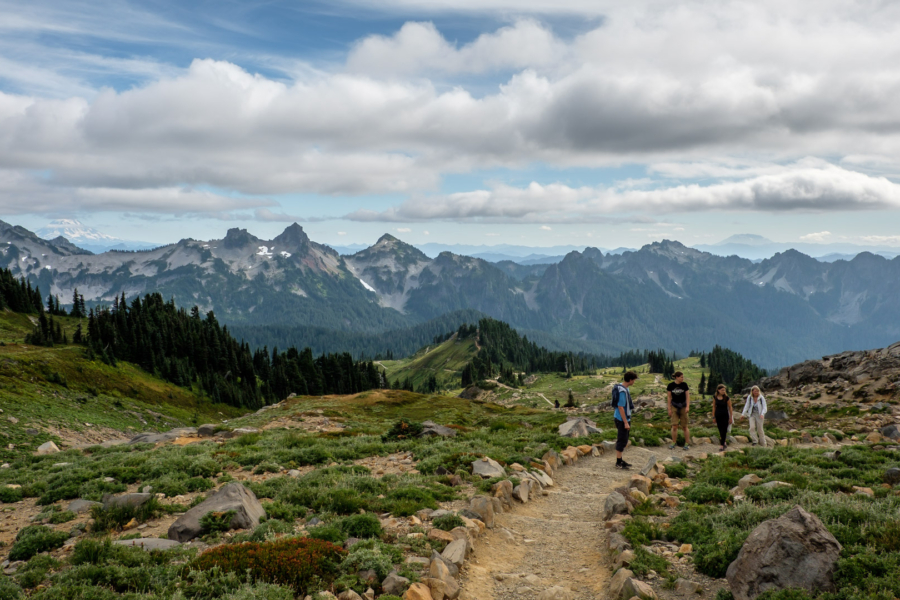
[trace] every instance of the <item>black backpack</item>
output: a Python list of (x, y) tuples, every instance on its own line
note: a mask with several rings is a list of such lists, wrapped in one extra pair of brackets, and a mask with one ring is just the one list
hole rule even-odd
[(619, 394), (622, 389), (627, 389), (619, 383), (615, 383), (612, 390), (611, 397), (611, 402), (610, 406), (615, 410), (618, 406), (618, 400)]

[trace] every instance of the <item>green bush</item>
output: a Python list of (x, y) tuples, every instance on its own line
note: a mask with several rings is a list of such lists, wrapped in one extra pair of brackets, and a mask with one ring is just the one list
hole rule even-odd
[(76, 514), (71, 511), (62, 511), (60, 512), (56, 512), (49, 517), (49, 522), (52, 524), (60, 524), (68, 522), (73, 520), (76, 518)]
[(337, 575), (345, 551), (329, 542), (307, 538), (286, 538), (281, 540), (259, 543), (251, 542), (218, 546), (203, 553), (193, 563), (194, 567), (201, 570), (220, 569), (226, 572), (248, 574), (253, 581), (289, 586), (296, 594), (303, 595), (311, 591), (313, 586), (330, 583)]
[(728, 491), (713, 485), (702, 483), (696, 483), (686, 488), (683, 494), (688, 501), (700, 504), (722, 503), (728, 501), (730, 494)]
[(24, 528), (17, 533), (16, 540), (11, 549), (8, 557), (10, 561), (27, 560), (39, 553), (56, 549), (62, 546), (69, 536), (64, 532), (57, 532), (43, 525), (32, 525)]
[(0, 487), (0, 502), (7, 503), (13, 503), (22, 500), (23, 496), (23, 492), (22, 488), (13, 488), (3, 485), (5, 486)]
[(439, 516), (432, 521), (433, 526), (437, 528), (448, 532), (457, 527), (461, 527), (465, 526), (465, 523), (459, 515), (451, 513), (449, 514)]
[(236, 510), (220, 511), (221, 512), (212, 511), (205, 514), (200, 518), (199, 522), (204, 533), (219, 533), (227, 531), (231, 529), (231, 522), (236, 514)]
[(638, 517), (627, 521), (623, 529), (622, 534), (635, 548), (645, 545), (649, 545), (652, 540), (665, 540), (665, 535), (663, 531), (653, 523), (645, 519)]
[(369, 549), (361, 546), (358, 550), (354, 545), (341, 565), (341, 570), (346, 573), (350, 574), (354, 574), (364, 570), (372, 570), (376, 572), (379, 581), (383, 580), (393, 569), (393, 564), (390, 556), (381, 552), (378, 548)]
[(290, 588), (278, 585), (274, 585), (265, 583), (258, 583), (256, 584), (244, 585), (237, 590), (223, 597), (223, 600), (294, 600), (294, 593)]
[(629, 567), (632, 572), (639, 577), (644, 577), (652, 570), (664, 577), (668, 572), (669, 562), (663, 557), (647, 551), (640, 547), (636, 547), (634, 551), (635, 556)]
[(813, 600), (808, 591), (802, 589), (792, 588), (787, 589), (771, 590), (764, 592), (758, 596), (758, 600)]
[(685, 464), (681, 463), (672, 462), (665, 464), (665, 472), (667, 476), (680, 479), (686, 477), (688, 472)]
[(341, 545), (346, 541), (346, 536), (340, 528), (334, 525), (320, 525), (307, 530), (307, 537), (324, 541), (330, 542), (334, 544)]
[(116, 505), (105, 508), (101, 506), (94, 506), (91, 510), (91, 515), (94, 520), (91, 530), (95, 532), (105, 532), (119, 530), (133, 519), (140, 523), (156, 517), (162, 512), (159, 504), (155, 497), (151, 497), (148, 501), (139, 506), (121, 505)]
[(8, 577), (0, 577), (0, 600), (19, 600), (25, 597), (21, 587)]
[(286, 504), (280, 501), (262, 504), (267, 516), (271, 519), (275, 519), (283, 521), (293, 521), (302, 515), (306, 513), (306, 509), (302, 507), (297, 507)]
[(382, 437), (383, 442), (416, 438), (423, 432), (423, 427), (421, 423), (416, 422), (403, 418), (393, 424), (392, 426)]
[(371, 514), (359, 514), (346, 517), (339, 522), (339, 526), (348, 537), (361, 538), (369, 538), (381, 536), (382, 530), (380, 520), (375, 516)]
[(233, 543), (239, 543), (247, 541), (258, 542), (266, 541), (269, 537), (273, 537), (277, 534), (287, 534), (293, 532), (293, 526), (289, 523), (274, 519), (270, 519), (254, 528), (252, 532), (248, 534), (244, 533), (236, 535), (233, 540)]
[(734, 600), (734, 596), (730, 590), (726, 588), (722, 588), (717, 591), (715, 598), (715, 600)]

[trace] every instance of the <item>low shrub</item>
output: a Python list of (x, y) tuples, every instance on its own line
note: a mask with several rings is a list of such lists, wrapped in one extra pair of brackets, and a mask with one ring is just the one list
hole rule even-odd
[(437, 528), (448, 532), (457, 527), (465, 526), (465, 523), (459, 515), (453, 513), (439, 516), (432, 521), (433, 526)]
[(287, 534), (293, 532), (293, 526), (289, 523), (274, 519), (270, 519), (254, 528), (250, 534), (239, 534), (234, 537), (233, 542), (238, 543), (250, 541), (253, 542), (261, 542), (266, 541), (278, 534)]
[(39, 553), (56, 549), (62, 546), (69, 536), (64, 532), (57, 532), (43, 525), (32, 525), (21, 529), (16, 536), (16, 540), (11, 549), (8, 557), (10, 561), (27, 560)]
[(667, 476), (680, 479), (686, 477), (688, 472), (685, 464), (681, 463), (674, 463), (667, 463), (665, 466), (665, 472)]
[(5, 486), (0, 487), (0, 502), (7, 503), (12, 503), (20, 501), (23, 499), (23, 493), (22, 488), (13, 488), (3, 485)]
[(324, 541), (339, 545), (343, 544), (347, 537), (341, 529), (334, 525), (321, 525), (308, 529), (307, 533), (307, 537)]
[(294, 600), (294, 593), (290, 588), (282, 586), (265, 583), (258, 583), (256, 584), (244, 585), (237, 590), (223, 597), (223, 600)]
[(133, 519), (140, 523), (144, 522), (157, 516), (163, 511), (155, 497), (151, 497), (148, 501), (139, 506), (117, 505), (106, 508), (102, 506), (94, 506), (91, 510), (91, 515), (94, 520), (91, 530), (95, 532), (106, 532), (116, 530), (120, 530)]
[(397, 421), (392, 426), (382, 437), (383, 442), (409, 439), (418, 437), (423, 432), (423, 426), (421, 423), (409, 420), (404, 418)]
[(193, 563), (194, 567), (201, 570), (219, 569), (233, 573), (247, 573), (253, 581), (283, 585), (292, 588), (296, 594), (303, 595), (313, 590), (314, 586), (330, 583), (337, 576), (339, 566), (345, 554), (344, 550), (328, 542), (309, 538), (288, 538), (269, 542), (220, 545), (203, 553)]
[(237, 512), (231, 509), (230, 511), (219, 511), (221, 512), (212, 511), (205, 514), (200, 518), (199, 522), (204, 533), (219, 533), (227, 531), (231, 529), (231, 523)]
[(648, 499), (635, 506), (632, 513), (633, 516), (666, 516), (665, 512), (651, 500)]
[(16, 580), (21, 587), (27, 589), (33, 589), (42, 583), (46, 578), (50, 570), (59, 567), (60, 562), (54, 558), (46, 554), (40, 554), (30, 559), (27, 564), (18, 570), (15, 575)]
[(812, 600), (812, 596), (806, 590), (795, 588), (786, 588), (788, 589), (772, 590), (768, 590), (757, 596), (758, 600)]
[(734, 600), (734, 596), (730, 590), (726, 588), (722, 588), (717, 591), (715, 598), (715, 600)]
[(283, 521), (293, 521), (307, 512), (304, 507), (296, 507), (279, 501), (262, 504), (267, 516), (271, 519), (275, 519)]
[(639, 577), (645, 577), (651, 570), (664, 577), (668, 571), (669, 566), (669, 562), (663, 557), (650, 552), (641, 547), (636, 547), (634, 552), (635, 556), (629, 566), (630, 570)]
[(727, 501), (731, 497), (728, 491), (716, 486), (704, 483), (696, 483), (686, 488), (683, 494), (688, 501), (700, 504), (722, 503)]
[(62, 511), (60, 512), (56, 512), (49, 517), (49, 523), (54, 524), (60, 524), (68, 522), (73, 520), (76, 518), (76, 514), (71, 511)]
[(654, 540), (664, 540), (665, 536), (664, 532), (652, 522), (642, 518), (635, 518), (628, 521), (623, 529), (622, 534), (635, 548), (648, 544)]
[(361, 538), (369, 538), (381, 536), (382, 530), (380, 520), (375, 516), (371, 514), (359, 514), (346, 517), (340, 521), (339, 526), (348, 537)]
[(11, 579), (7, 577), (0, 577), (0, 600), (19, 600), (24, 597), (23, 589)]

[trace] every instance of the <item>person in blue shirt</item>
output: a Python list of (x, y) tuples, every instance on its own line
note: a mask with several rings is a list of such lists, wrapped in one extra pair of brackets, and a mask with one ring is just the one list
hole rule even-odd
[(623, 459), (623, 452), (628, 443), (630, 432), (630, 422), (634, 407), (629, 390), (639, 376), (633, 371), (629, 371), (625, 373), (622, 384), (616, 384), (615, 391), (617, 394), (617, 400), (614, 415), (615, 423), (617, 428), (616, 453), (617, 458), (615, 468), (628, 469), (632, 466)]

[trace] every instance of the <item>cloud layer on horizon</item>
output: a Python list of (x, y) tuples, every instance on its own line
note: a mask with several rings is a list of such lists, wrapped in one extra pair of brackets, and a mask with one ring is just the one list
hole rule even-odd
[[(360, 220), (564, 220), (622, 213), (660, 213), (708, 210), (815, 211), (900, 208), (895, 177), (900, 168), (900, 8), (885, 4), (830, 1), (814, 12), (772, 3), (589, 3), (567, 0), (557, 10), (603, 15), (600, 26), (565, 40), (540, 20), (540, 12), (553, 12), (551, 3), (531, 5), (536, 16), (521, 18), (462, 45), (447, 39), (431, 22), (408, 22), (392, 35), (366, 36), (351, 46), (345, 63), (324, 69), (310, 67), (291, 79), (266, 78), (225, 60), (197, 59), (185, 70), (149, 69), (147, 83), (126, 91), (77, 89), (67, 98), (0, 93), (0, 211), (7, 215), (57, 208), (212, 214), (249, 208), (261, 221), (288, 218), (269, 197), (285, 194), (362, 195), (399, 194), (408, 198), (389, 211), (360, 209), (349, 216)], [(577, 188), (546, 180), (521, 189), (503, 185), (455, 194), (439, 194), (443, 175), (493, 168), (525, 169), (537, 162), (557, 168), (644, 164), (655, 181), (654, 189)], [(399, 0), (388, 6), (426, 11), (443, 8), (416, 0)], [(483, 10), (512, 10), (505, 0), (484, 3)]]

